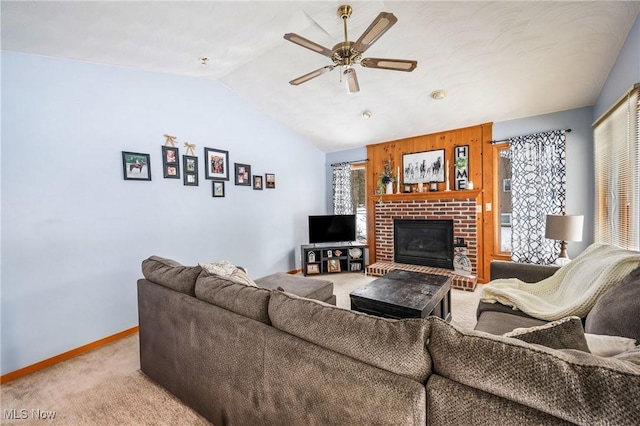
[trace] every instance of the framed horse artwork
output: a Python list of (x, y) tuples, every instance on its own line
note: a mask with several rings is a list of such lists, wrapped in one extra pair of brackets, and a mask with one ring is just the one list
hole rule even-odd
[(124, 180), (142, 180), (151, 181), (150, 160), (150, 154), (139, 153), (122, 151), (123, 170)]
[(441, 149), (408, 154), (403, 154), (403, 178), (402, 183), (407, 184), (437, 182), (445, 182), (445, 150)]

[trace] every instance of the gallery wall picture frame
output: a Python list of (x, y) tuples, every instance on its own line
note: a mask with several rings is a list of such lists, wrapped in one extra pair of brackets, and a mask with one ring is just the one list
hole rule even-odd
[(171, 179), (180, 179), (180, 173), (179, 149), (174, 147), (166, 146), (162, 146), (163, 172), (163, 177)]
[(265, 187), (268, 189), (275, 189), (275, 174), (271, 173), (265, 173)]
[(440, 149), (415, 153), (403, 154), (403, 183), (408, 184), (432, 182), (445, 182), (445, 149)]
[(263, 176), (261, 175), (253, 175), (253, 189), (256, 190), (263, 190)]
[(122, 152), (123, 176), (124, 180), (128, 180), (151, 181), (150, 160), (150, 154), (133, 152), (123, 151)]
[(198, 157), (194, 156), (183, 155), (183, 184), (186, 186), (199, 186), (198, 177)]
[(225, 197), (225, 182), (223, 181), (212, 181), (212, 196), (215, 198), (221, 197)]
[(511, 179), (503, 179), (503, 192), (511, 192)]
[(251, 166), (247, 164), (238, 163), (234, 163), (235, 169), (235, 185), (242, 186), (251, 186)]
[(205, 178), (212, 180), (220, 180), (229, 181), (229, 155), (228, 151), (224, 150), (210, 148), (204, 147), (205, 169)]

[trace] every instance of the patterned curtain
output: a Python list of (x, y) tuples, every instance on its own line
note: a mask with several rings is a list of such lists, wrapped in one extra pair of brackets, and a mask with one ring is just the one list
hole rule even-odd
[(517, 137), (510, 139), (510, 146), (512, 165), (511, 193), (512, 197), (512, 260), (518, 262), (548, 264), (554, 262), (560, 252), (560, 241), (546, 239), (544, 235), (546, 214), (561, 214), (565, 211), (566, 191), (566, 168), (565, 147), (566, 137), (564, 131), (559, 130)]
[(333, 196), (334, 214), (353, 214), (353, 206), (351, 192), (351, 163), (347, 162), (341, 163), (333, 164)]

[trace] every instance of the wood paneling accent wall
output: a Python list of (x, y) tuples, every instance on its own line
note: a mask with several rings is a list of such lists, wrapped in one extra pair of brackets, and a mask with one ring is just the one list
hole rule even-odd
[[(379, 175), (384, 169), (384, 164), (391, 159), (393, 173), (397, 175), (398, 165), (402, 171), (402, 159), (404, 154), (408, 154), (432, 150), (445, 149), (445, 155), (443, 166), (449, 161), (449, 184), (452, 192), (466, 192), (473, 193), (472, 198), (476, 198), (478, 205), (478, 254), (477, 273), (479, 282), (484, 282), (488, 280), (489, 263), (491, 259), (491, 248), (484, 243), (487, 237), (492, 240), (492, 233), (486, 236), (484, 231), (490, 231), (493, 227), (491, 221), (486, 221), (483, 214), (485, 203), (491, 203), (492, 195), (491, 180), (491, 170), (482, 171), (487, 167), (483, 159), (484, 150), (489, 156), (492, 137), (492, 123), (486, 123), (480, 125), (369, 145), (367, 147), (367, 156), (369, 161), (367, 169), (367, 192), (369, 196), (367, 206), (367, 226), (368, 242), (370, 249), (370, 263), (374, 263), (376, 259), (376, 238), (375, 203), (400, 198), (404, 200), (435, 198), (436, 194), (440, 197), (444, 196), (445, 183), (438, 183), (438, 192), (423, 194), (416, 193), (385, 195), (376, 194)], [(469, 178), (474, 184), (474, 191), (454, 191), (454, 171), (453, 167), (454, 153), (454, 147), (468, 144), (470, 150), (469, 159)], [(396, 187), (394, 183), (394, 193)]]

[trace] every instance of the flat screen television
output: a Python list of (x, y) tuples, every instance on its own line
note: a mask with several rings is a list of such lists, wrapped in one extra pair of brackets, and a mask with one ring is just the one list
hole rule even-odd
[(316, 243), (339, 242), (355, 241), (356, 237), (356, 215), (319, 215), (317, 216), (309, 216), (309, 243)]

